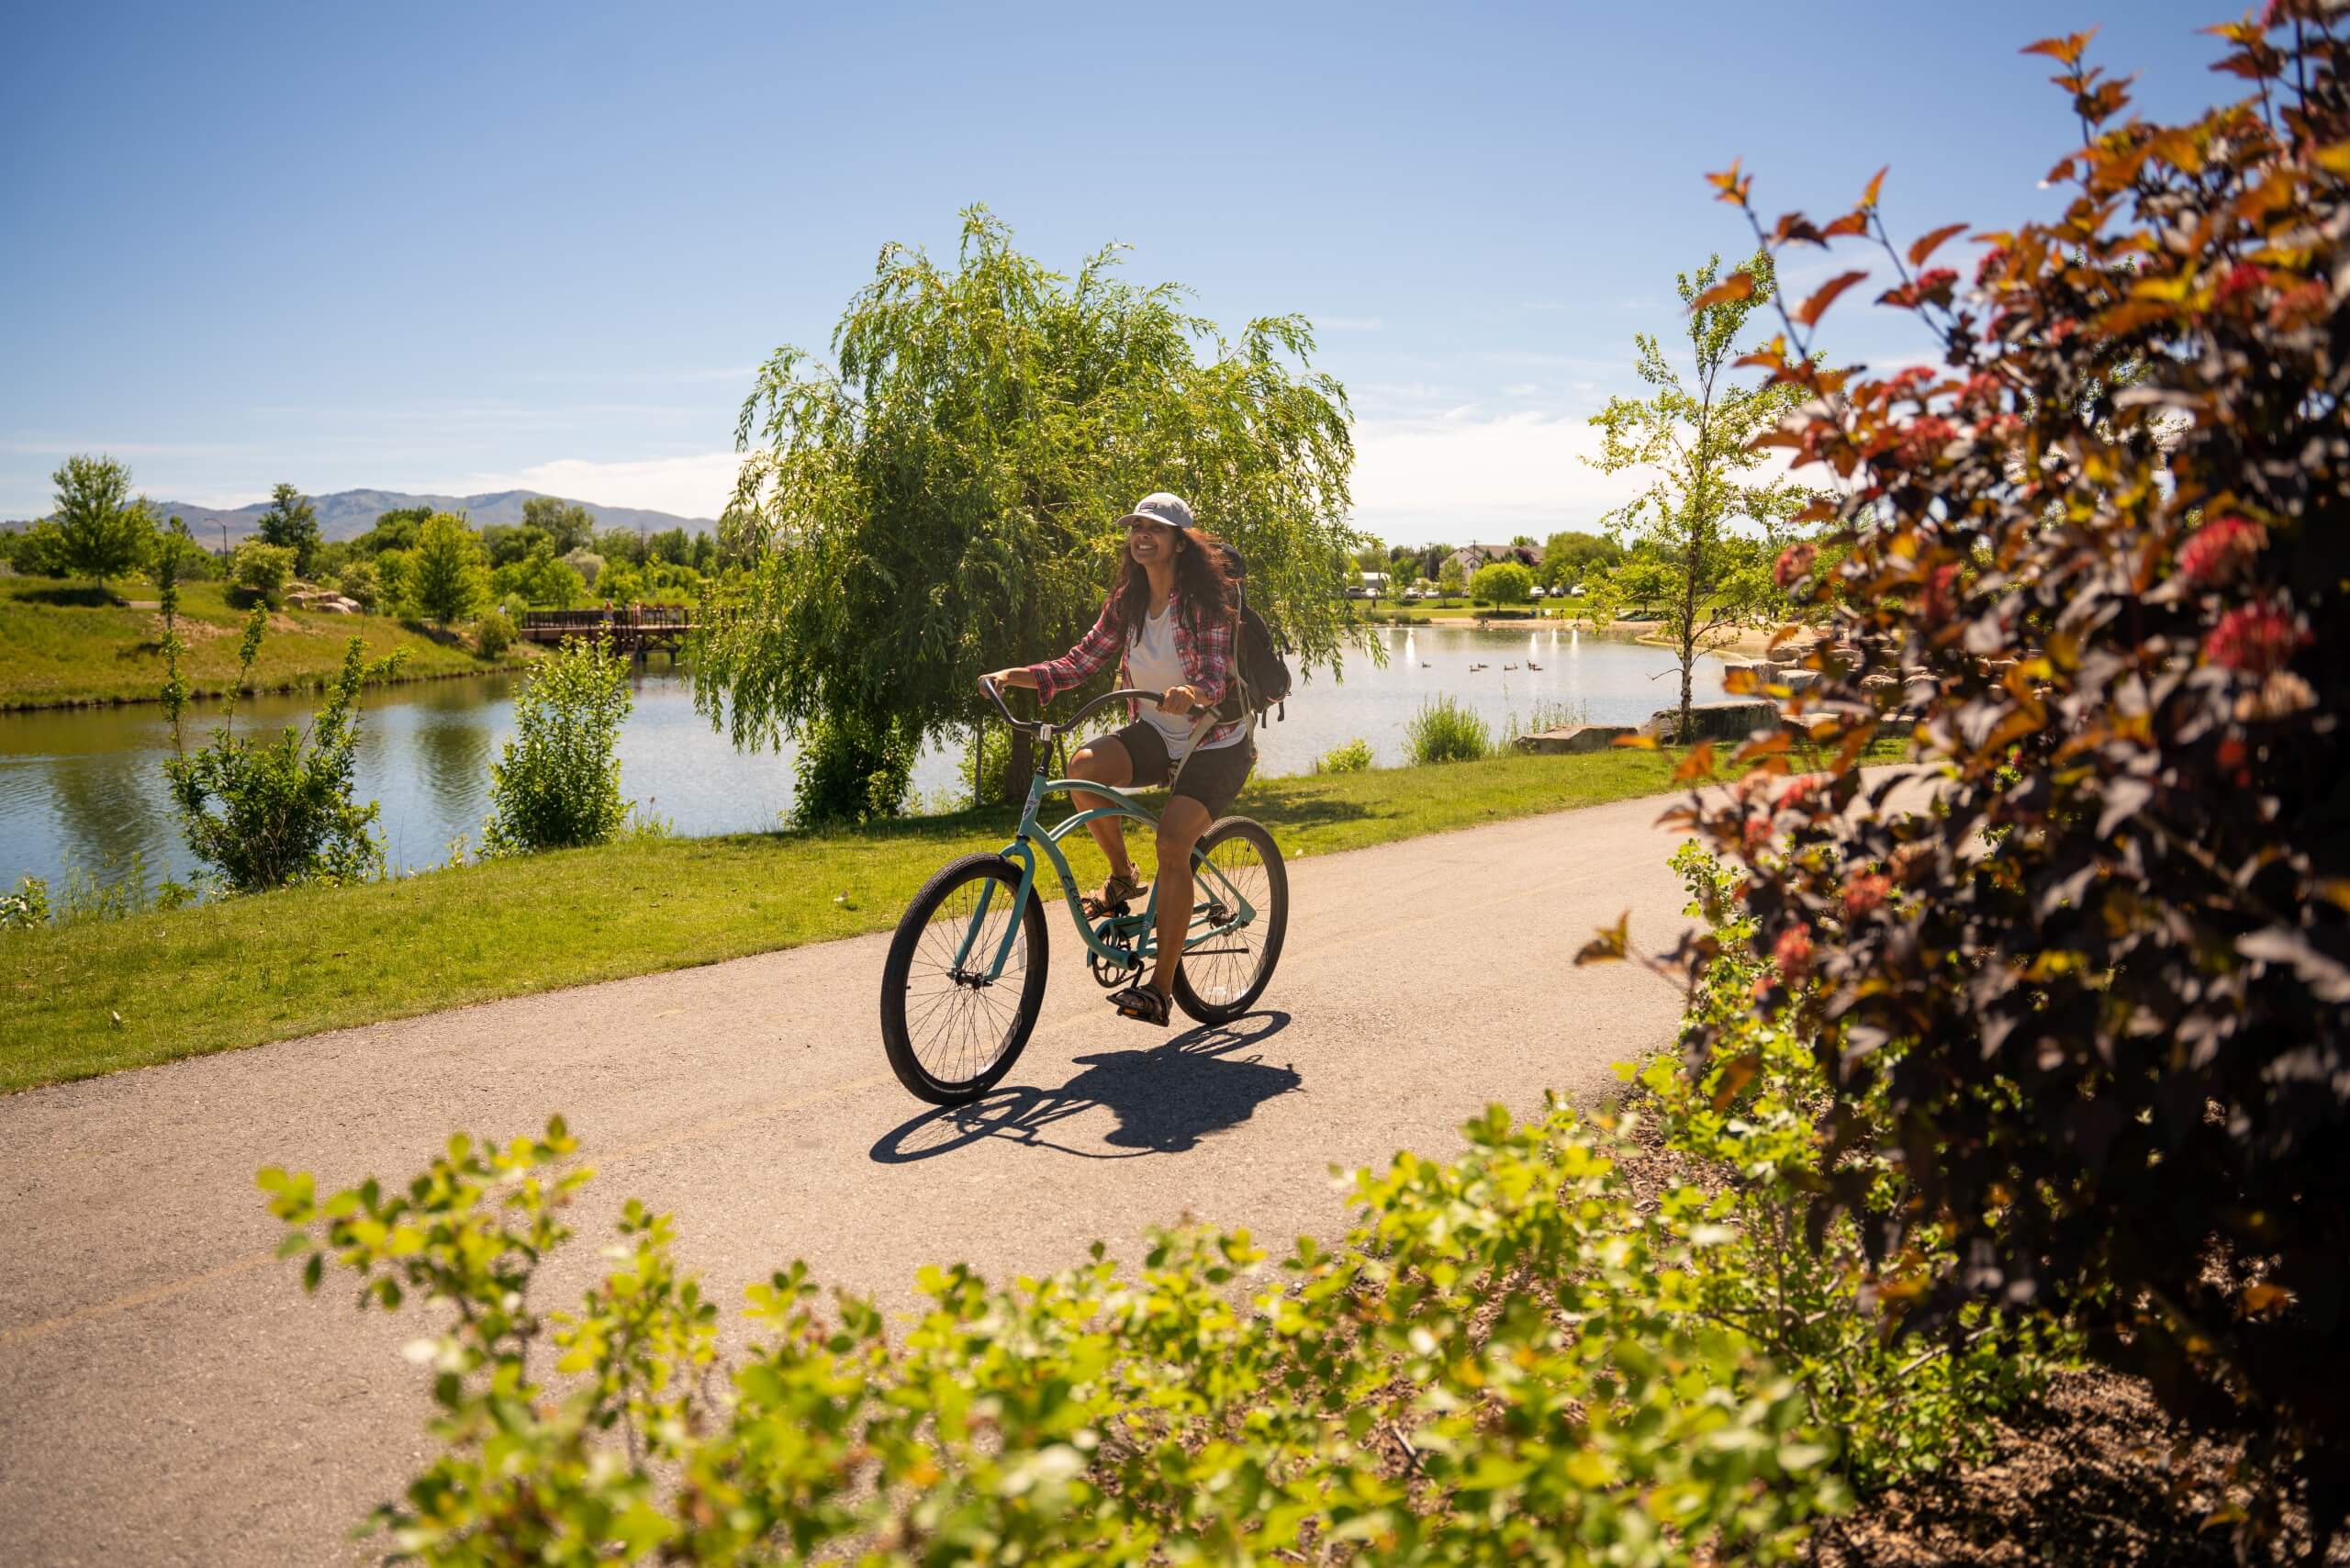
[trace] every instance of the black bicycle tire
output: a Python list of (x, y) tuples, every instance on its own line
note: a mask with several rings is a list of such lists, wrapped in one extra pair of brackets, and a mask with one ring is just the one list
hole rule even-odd
[(905, 999), (913, 958), (934, 909), (950, 893), (978, 874), (997, 876), (1009, 892), (1019, 885), (1021, 868), (1004, 856), (977, 852), (948, 863), (930, 879), (909, 903), (894, 935), (884, 963), (880, 1002), (883, 1045), (892, 1070), (908, 1092), (927, 1103), (943, 1105), (964, 1104), (979, 1098), (1002, 1080), (1023, 1053), (1041, 1010), (1046, 980), (1048, 936), (1043, 907), (1033, 887), (1021, 915), (1030, 958), (1014, 1021), (998, 1055), (986, 1070), (966, 1081), (945, 1080), (930, 1072), (917, 1058), (907, 1026)]
[(1183, 967), (1179, 964), (1173, 981), (1173, 1000), (1196, 1022), (1210, 1025), (1225, 1024), (1244, 1014), (1260, 999), (1277, 967), (1285, 940), (1288, 908), (1285, 863), (1270, 833), (1253, 819), (1231, 815), (1214, 823), (1198, 842), (1198, 852), (1203, 857), (1216, 844), (1233, 836), (1246, 837), (1257, 847), (1265, 867), (1272, 908), (1267, 915), (1263, 957), (1253, 985), (1237, 1000), (1218, 1006), (1207, 1003), (1192, 990)]

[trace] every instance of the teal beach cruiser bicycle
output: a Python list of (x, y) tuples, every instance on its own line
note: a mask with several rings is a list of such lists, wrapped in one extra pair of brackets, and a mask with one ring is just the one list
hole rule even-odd
[[(1125, 689), (1096, 697), (1065, 723), (1017, 720), (993, 685), (985, 688), (1008, 722), (1036, 736), (1039, 759), (1013, 840), (999, 852), (968, 854), (939, 869), (916, 895), (899, 923), (884, 967), (880, 1001), (883, 1037), (891, 1068), (910, 1092), (934, 1104), (961, 1104), (986, 1094), (1017, 1061), (1042, 1009), (1048, 958), (1046, 921), (1036, 885), (1039, 850), (1058, 877), (1093, 979), (1107, 991), (1145, 974), (1155, 960), (1157, 879), (1141, 909), (1114, 904), (1089, 924), (1061, 841), (1098, 818), (1129, 818), (1156, 829), (1157, 816), (1118, 789), (1092, 781), (1049, 777), (1058, 745), (1104, 705), (1131, 699), (1158, 702), (1162, 693)], [(1266, 990), (1281, 953), (1287, 917), (1286, 868), (1269, 830), (1245, 816), (1225, 816), (1214, 823), (1193, 848), (1193, 908), (1172, 991), (1176, 1003), (1200, 1024), (1223, 1024), (1246, 1013)], [(1109, 799), (1112, 805), (1080, 811), (1051, 829), (1039, 829), (1037, 810), (1047, 794), (1074, 790)]]

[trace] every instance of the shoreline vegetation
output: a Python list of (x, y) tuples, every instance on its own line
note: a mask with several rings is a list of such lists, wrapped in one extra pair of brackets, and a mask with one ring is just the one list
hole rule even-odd
[[(0, 935), (0, 1093), (493, 1000), (689, 967), (890, 929), (906, 901), (946, 858), (1002, 845), (1017, 819), (1014, 809), (992, 806), (942, 816), (892, 819), (859, 829), (676, 838), (640, 834), (598, 848), (545, 852), (340, 887), (310, 886)], [(1573, 756), (1510, 755), (1446, 765), (1438, 789), (1426, 766), (1252, 781), (1238, 808), (1270, 826), (1286, 857), (1299, 858), (1673, 790), (1676, 753), (1626, 750)], [(1071, 857), (1081, 880), (1104, 871), (1089, 840)], [(1148, 870), (1149, 844), (1138, 838), (1136, 850)], [(615, 889), (649, 896), (606, 898)]]

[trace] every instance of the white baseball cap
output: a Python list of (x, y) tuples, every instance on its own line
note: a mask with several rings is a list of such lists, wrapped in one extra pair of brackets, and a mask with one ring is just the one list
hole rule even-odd
[(1116, 526), (1125, 527), (1138, 521), (1152, 522), (1181, 530), (1189, 530), (1195, 526), (1192, 507), (1180, 497), (1169, 492), (1155, 492), (1143, 498), (1129, 513), (1119, 519)]

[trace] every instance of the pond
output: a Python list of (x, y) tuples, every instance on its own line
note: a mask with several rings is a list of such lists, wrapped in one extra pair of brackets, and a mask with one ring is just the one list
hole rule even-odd
[[(1260, 733), (1260, 774), (1307, 773), (1319, 755), (1360, 736), (1383, 765), (1403, 761), (1405, 726), (1425, 700), (1448, 693), (1469, 704), (1496, 731), (1564, 710), (1593, 722), (1638, 722), (1677, 699), (1674, 657), (1664, 649), (1552, 627), (1510, 631), (1423, 627), (1383, 630), (1384, 666), (1366, 653), (1350, 655), (1338, 683), (1323, 675), (1298, 687), (1282, 719)], [(171, 816), (160, 768), (170, 734), (159, 707), (142, 705), (0, 714), (0, 886), (31, 873), (60, 887), (70, 870), (109, 882), (136, 864), (149, 881), (194, 870)], [(444, 862), (457, 839), (477, 842), (487, 804), (488, 767), (512, 729), (513, 678), (490, 676), (381, 688), (366, 698), (358, 754), (357, 792), (382, 804), (380, 826), (391, 865), (405, 871)], [(624, 793), (684, 834), (772, 829), (791, 805), (791, 755), (738, 753), (693, 710), (689, 679), (655, 668), (634, 678), (635, 706), (619, 742)], [(913, 778), (916, 801), (942, 804), (957, 787), (957, 748), (939, 746), (923, 756)], [(241, 705), (238, 725), (302, 723), (317, 699), (265, 697)], [(1709, 657), (1698, 668), (1697, 700), (1721, 697), (1721, 665)], [(217, 723), (218, 703), (191, 707), (191, 737)]]

